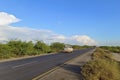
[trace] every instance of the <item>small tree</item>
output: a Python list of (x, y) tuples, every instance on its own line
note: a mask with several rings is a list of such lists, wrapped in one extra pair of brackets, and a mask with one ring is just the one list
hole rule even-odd
[(50, 47), (51, 47), (51, 48), (54, 52), (58, 52), (64, 49), (64, 45), (65, 47), (64, 43), (54, 42), (56, 43), (52, 43)]
[(41, 53), (48, 53), (50, 51), (50, 47), (43, 42), (41, 41), (37, 41), (35, 44), (34, 49), (35, 47), (36, 52), (38, 52), (38, 54)]
[(11, 49), (8, 45), (4, 44), (0, 44), (0, 59), (10, 58), (11, 57), (15, 57), (16, 55), (12, 53), (11, 54)]
[(11, 48), (11, 52), (18, 56), (29, 55), (31, 55), (34, 49), (34, 43), (33, 45), (32, 41), (27, 42), (19, 40), (12, 40), (8, 42), (7, 45)]
[(11, 52), (15, 54), (16, 55), (23, 55), (22, 50), (22, 41), (18, 40), (12, 40), (8, 42), (7, 45), (11, 48)]
[(81, 49), (82, 47), (78, 45), (72, 45), (72, 48), (75, 49)]

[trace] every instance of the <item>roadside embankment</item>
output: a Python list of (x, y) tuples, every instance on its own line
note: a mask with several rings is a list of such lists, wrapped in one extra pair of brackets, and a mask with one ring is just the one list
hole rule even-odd
[(107, 52), (102, 49), (99, 48), (97, 49), (96, 50), (92, 55), (92, 60), (87, 63), (84, 65), (83, 64), (82, 70), (81, 72), (84, 78), (84, 80), (120, 80), (120, 66), (119, 68), (120, 64), (120, 63), (114, 59), (114, 56), (109, 52)]

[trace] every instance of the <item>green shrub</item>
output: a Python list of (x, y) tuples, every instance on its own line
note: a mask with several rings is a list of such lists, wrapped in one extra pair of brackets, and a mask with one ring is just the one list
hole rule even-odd
[(97, 48), (96, 50), (92, 55), (92, 59), (99, 59), (99, 58), (103, 59), (107, 59), (112, 60), (113, 58), (112, 54), (109, 52), (102, 50), (104, 49)]
[(111, 51), (109, 52), (120, 53), (120, 46), (100, 46), (100, 48), (107, 50)]
[(35, 49), (38, 54), (43, 53), (49, 53), (51, 51), (50, 47), (43, 42), (41, 41), (37, 41), (35, 44), (34, 49), (35, 47)]
[(56, 43), (52, 43), (51, 46), (50, 46), (53, 51), (54, 52), (58, 52), (64, 49), (64, 45), (65, 47), (64, 43), (54, 42)]
[(28, 42), (26, 42), (18, 40), (13, 40), (9, 41), (6, 45), (7, 45), (11, 48), (11, 52), (18, 56), (31, 55), (34, 49), (34, 43), (33, 45), (32, 41)]
[(11, 48), (8, 46), (4, 44), (0, 44), (0, 59), (5, 59), (13, 57), (17, 56), (15, 54), (11, 53)]
[(92, 60), (87, 63), (84, 65), (83, 64), (82, 70), (81, 72), (84, 78), (84, 80), (120, 80), (120, 69), (119, 67), (120, 65), (117, 61), (113, 60), (112, 55), (110, 53), (103, 50), (99, 48), (97, 49), (96, 50), (93, 54), (92, 56)]
[(93, 60), (84, 65), (82, 69), (82, 74), (85, 80), (120, 80), (120, 71), (118, 66), (119, 66), (117, 62), (113, 61), (111, 61), (103, 59), (96, 59), (98, 60)]
[(97, 46), (93, 46), (83, 45), (84, 46), (76, 45), (72, 45), (72, 48), (75, 49), (82, 49), (95, 47)]

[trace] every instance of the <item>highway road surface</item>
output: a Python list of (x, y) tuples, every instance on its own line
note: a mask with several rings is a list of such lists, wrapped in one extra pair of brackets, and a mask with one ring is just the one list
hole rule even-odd
[(53, 68), (60, 65), (61, 64), (71, 59), (81, 55), (94, 49), (95, 48), (88, 48), (90, 49), (76, 50), (69, 54), (65, 53), (61, 53), (55, 54), (47, 55), (36, 57), (30, 58), (19, 60), (4, 62), (0, 62), (0, 80), (31, 80), (37, 76), (44, 73)]

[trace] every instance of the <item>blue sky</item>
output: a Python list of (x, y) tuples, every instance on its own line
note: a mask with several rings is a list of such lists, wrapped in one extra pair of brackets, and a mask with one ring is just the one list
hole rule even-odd
[(103, 43), (106, 41), (119, 41), (120, 39), (119, 35), (120, 33), (120, 4), (119, 6), (120, 1), (118, 0), (1, 0), (0, 3), (0, 10), (1, 12), (5, 12), (13, 15), (20, 19), (21, 19), (21, 21), (10, 25), (13, 25), (11, 26), (27, 27), (35, 29), (39, 29), (50, 30), (58, 34), (61, 34), (69, 37), (75, 35), (85, 35), (89, 36), (101, 44), (103, 41)]

